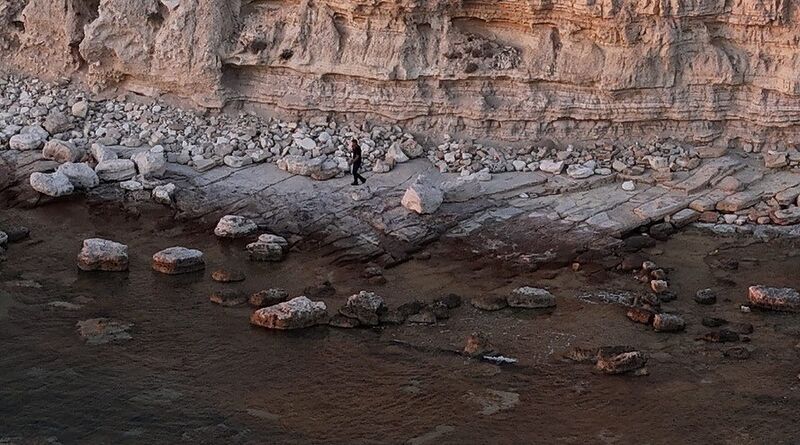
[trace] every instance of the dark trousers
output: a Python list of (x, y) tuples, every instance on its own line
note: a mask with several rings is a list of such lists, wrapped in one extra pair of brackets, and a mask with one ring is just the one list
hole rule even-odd
[(360, 161), (355, 161), (352, 166), (353, 182), (353, 184), (358, 184), (360, 180), (362, 183), (366, 183), (366, 179), (358, 173), (361, 167), (362, 162)]

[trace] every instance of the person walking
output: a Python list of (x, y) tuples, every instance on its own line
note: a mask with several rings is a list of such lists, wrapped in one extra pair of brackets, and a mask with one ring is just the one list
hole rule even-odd
[(359, 185), (360, 180), (362, 184), (366, 182), (366, 179), (358, 173), (362, 164), (362, 155), (361, 148), (357, 140), (353, 139), (351, 143), (352, 155), (352, 167), (353, 183), (350, 185)]

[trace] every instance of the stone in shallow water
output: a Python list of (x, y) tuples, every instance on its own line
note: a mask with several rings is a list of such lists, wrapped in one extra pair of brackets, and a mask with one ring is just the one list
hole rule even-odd
[(620, 374), (636, 370), (642, 368), (647, 363), (647, 358), (644, 354), (629, 347), (623, 346), (618, 346), (614, 347), (603, 347), (598, 350), (596, 365), (597, 370), (606, 374)]
[(329, 326), (340, 328), (354, 328), (359, 327), (360, 323), (358, 319), (347, 317), (343, 315), (339, 314), (334, 314), (328, 322)]
[(236, 282), (244, 281), (246, 277), (245, 278), (245, 274), (240, 271), (235, 270), (223, 269), (220, 269), (213, 271), (211, 276), (212, 280), (223, 283)]
[(108, 240), (96, 238), (84, 240), (82, 249), (77, 258), (79, 269), (86, 271), (127, 271), (129, 266), (128, 246), (123, 244)]
[(346, 317), (357, 319), (361, 324), (373, 326), (378, 325), (379, 321), (379, 316), (387, 310), (383, 298), (372, 292), (362, 291), (360, 293), (350, 296), (345, 305), (339, 309), (339, 313)]
[(710, 305), (716, 303), (717, 299), (716, 293), (711, 289), (703, 289), (698, 291), (697, 291), (694, 297), (695, 302), (699, 304), (706, 305)]
[(79, 335), (86, 340), (87, 344), (97, 345), (106, 343), (131, 339), (132, 337), (127, 331), (134, 326), (132, 323), (124, 322), (107, 318), (96, 318), (77, 322)]
[(35, 172), (30, 175), (30, 184), (33, 189), (42, 194), (53, 197), (59, 197), (69, 195), (73, 193), (74, 187), (67, 176), (62, 173), (57, 171), (57, 172), (48, 174), (46, 173)]
[(528, 286), (515, 289), (507, 298), (508, 304), (511, 307), (526, 308), (548, 308), (556, 306), (556, 301), (554, 296), (547, 290), (539, 288), (527, 287)]
[(653, 321), (653, 327), (656, 332), (678, 332), (685, 329), (685, 322), (683, 318), (679, 316), (671, 314), (665, 314), (655, 314)]
[(215, 228), (214, 232), (217, 237), (226, 238), (239, 238), (249, 236), (255, 233), (258, 229), (257, 224), (253, 221), (242, 216), (234, 215), (226, 215), (221, 218)]
[(263, 234), (258, 237), (258, 241), (262, 243), (272, 243), (280, 245), (282, 248), (287, 249), (289, 245), (287, 240), (283, 237), (277, 235), (271, 234)]
[(277, 329), (282, 330), (306, 328), (325, 322), (328, 318), (327, 307), (324, 302), (314, 302), (306, 297), (302, 296), (279, 304), (257, 310), (253, 313), (250, 319), (251, 324), (271, 329)]
[(230, 307), (240, 305), (246, 303), (248, 299), (241, 291), (230, 289), (224, 289), (213, 292), (210, 296), (210, 301), (221, 306)]
[(775, 288), (758, 285), (749, 287), (748, 301), (759, 308), (783, 311), (800, 312), (800, 293), (796, 290), (792, 288)]
[(277, 288), (268, 289), (260, 291), (253, 294), (249, 297), (249, 303), (250, 305), (258, 308), (272, 306), (286, 301), (289, 297), (289, 293), (285, 289)]
[(205, 269), (205, 263), (202, 252), (198, 250), (181, 247), (172, 247), (163, 250), (153, 255), (152, 262), (152, 268), (156, 271), (167, 274), (179, 274), (199, 271)]

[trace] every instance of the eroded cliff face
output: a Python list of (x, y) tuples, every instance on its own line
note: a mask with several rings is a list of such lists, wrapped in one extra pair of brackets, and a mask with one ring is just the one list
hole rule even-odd
[(498, 140), (523, 141), (547, 137), (563, 141), (647, 141), (668, 136), (694, 143), (720, 146), (794, 144), (800, 120), (800, 2), (787, 0), (399, 0), (393, 1), (327, 0), (11, 0), (0, 6), (5, 61), (17, 67), (50, 74), (77, 71), (99, 86), (117, 84), (144, 93), (169, 92), (188, 97), (209, 108), (236, 102), (299, 114), (322, 112), (379, 117), (403, 123), (407, 128), (430, 134), (451, 133)]

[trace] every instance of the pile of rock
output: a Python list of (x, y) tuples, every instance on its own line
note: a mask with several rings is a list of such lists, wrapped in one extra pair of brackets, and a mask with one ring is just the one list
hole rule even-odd
[(441, 172), (454, 172), (471, 173), (485, 171), (493, 173), (542, 171), (547, 173), (558, 174), (564, 173), (575, 179), (582, 179), (594, 175), (609, 175), (616, 172), (626, 176), (639, 176), (649, 169), (667, 176), (670, 172), (690, 170), (698, 167), (701, 161), (696, 150), (668, 142), (620, 147), (609, 145), (600, 145), (581, 149), (570, 145), (563, 149), (545, 146), (532, 146), (520, 148), (499, 148), (486, 146), (466, 140), (452, 141), (448, 138), (445, 142), (429, 152), (428, 156)]
[(556, 298), (546, 289), (524, 286), (514, 290), (506, 296), (488, 295), (475, 296), (471, 301), (472, 306), (478, 309), (488, 311), (496, 311), (508, 307), (528, 309), (548, 309), (556, 306)]

